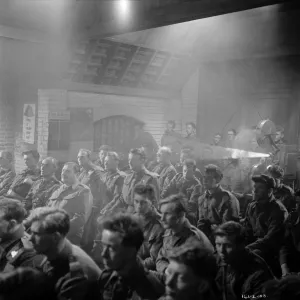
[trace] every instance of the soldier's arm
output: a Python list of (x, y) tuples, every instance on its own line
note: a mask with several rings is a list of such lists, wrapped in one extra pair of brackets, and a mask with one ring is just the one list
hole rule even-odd
[(281, 244), (284, 237), (285, 230), (284, 226), (285, 216), (285, 212), (278, 209), (271, 214), (270, 221), (267, 234), (262, 238), (257, 239), (256, 241), (251, 244), (247, 246), (250, 250), (257, 251), (257, 253), (262, 253), (266, 255), (271, 251), (275, 249), (280, 247), (280, 242)]
[(169, 264), (169, 262), (166, 256), (166, 252), (163, 245), (159, 251), (156, 261), (156, 269), (158, 273), (164, 274)]
[[(157, 199), (156, 201), (158, 202), (159, 201), (160, 191), (159, 185), (159, 181), (157, 177), (153, 177), (149, 183), (153, 186), (156, 194), (156, 199)], [(155, 204), (156, 209), (158, 207), (158, 203), (156, 203)]]
[(158, 254), (162, 246), (163, 240), (163, 228), (159, 225), (158, 224), (153, 227), (153, 233), (150, 237), (148, 243), (149, 241), (150, 247), (150, 257), (146, 258), (143, 262), (144, 266), (148, 269), (155, 269), (156, 260), (158, 256)]
[(224, 206), (224, 210), (222, 216), (221, 214), (222, 222), (224, 223), (230, 221), (238, 221), (239, 219), (239, 208), (238, 201), (234, 196), (230, 197), (229, 195), (224, 195), (222, 201), (222, 206)]
[(199, 218), (198, 215), (198, 200), (202, 193), (202, 187), (200, 184), (195, 186), (192, 192), (190, 199), (188, 199), (188, 206), (187, 204), (188, 213), (193, 216), (196, 221), (197, 222)]
[(160, 198), (163, 199), (173, 194), (174, 193), (176, 193), (176, 177), (175, 177), (170, 181), (166, 182), (166, 183), (165, 187), (161, 193)]
[(119, 205), (119, 201), (122, 194), (122, 191), (125, 177), (124, 176), (120, 176), (116, 181), (114, 188), (113, 199), (104, 207), (103, 211), (112, 211)]
[(11, 172), (11, 174), (1, 182), (0, 187), (0, 196), (1, 196), (7, 193), (14, 180), (15, 176), (16, 176), (15, 173)]
[(168, 180), (169, 183), (174, 177), (177, 173), (175, 168), (170, 168), (168, 172), (165, 180)]

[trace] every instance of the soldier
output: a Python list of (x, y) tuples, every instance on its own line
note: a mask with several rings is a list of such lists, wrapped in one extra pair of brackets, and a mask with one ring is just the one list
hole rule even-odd
[(34, 250), (29, 240), (29, 235), (25, 231), (25, 229), (22, 223), (25, 220), (26, 212), (19, 200), (7, 199), (1, 199), (0, 204), (0, 272), (7, 273), (19, 267), (38, 267), (44, 258), (42, 255), (37, 255)]
[(144, 237), (142, 229), (135, 217), (129, 214), (118, 214), (102, 220), (101, 229), (102, 229), (101, 240), (103, 247), (102, 255), (104, 264), (104, 268), (98, 282), (98, 286), (99, 298), (105, 300), (115, 300), (119, 299), (126, 300), (137, 299), (138, 296), (144, 299), (154, 300), (159, 298), (163, 293), (164, 287), (153, 274), (144, 268), (138, 256), (138, 252), (144, 241)]
[(62, 170), (62, 179), (63, 185), (52, 194), (48, 203), (48, 206), (62, 209), (66, 210), (70, 217), (70, 223), (71, 225), (70, 230), (68, 233), (68, 239), (73, 243), (80, 246), (81, 240), (83, 235), (84, 227), (91, 214), (92, 208), (92, 195), (90, 189), (86, 186), (80, 183), (78, 179), (78, 174), (80, 170), (78, 165), (73, 162), (67, 162), (64, 166)]
[(155, 270), (156, 266), (155, 265), (158, 253), (162, 245), (162, 238), (164, 231), (162, 226), (160, 222), (160, 217), (156, 211), (154, 205), (157, 201), (154, 188), (150, 185), (138, 185), (134, 187), (133, 193), (134, 209), (135, 207), (136, 216), (140, 218), (144, 235), (144, 242), (141, 247), (139, 252), (139, 256), (142, 260), (143, 265), (149, 270)]
[[(134, 186), (138, 184), (152, 184), (156, 190), (157, 199), (159, 194), (158, 175), (154, 173), (149, 172), (145, 167), (145, 163), (146, 157), (144, 151), (141, 149), (132, 149), (129, 154), (129, 164), (132, 171), (130, 174), (126, 176), (123, 187), (122, 192), (122, 199), (123, 205), (127, 208), (128, 212), (133, 212), (133, 208), (132, 193)], [(157, 203), (155, 203), (155, 207), (157, 207)]]
[(252, 179), (254, 183), (254, 200), (249, 205), (246, 214), (244, 225), (246, 231), (248, 243), (248, 248), (263, 258), (269, 265), (276, 276), (280, 276), (281, 272), (279, 264), (279, 251), (282, 245), (285, 230), (284, 225), (288, 215), (287, 211), (283, 204), (274, 198), (273, 191), (275, 184), (273, 178), (266, 175), (261, 175), (259, 176), (253, 176)]
[(108, 200), (108, 204), (102, 209), (101, 214), (104, 215), (114, 211), (117, 207), (120, 200), (122, 194), (122, 190), (124, 182), (125, 174), (118, 170), (119, 158), (118, 154), (115, 152), (108, 152), (104, 162), (105, 166), (105, 174), (103, 175), (103, 179), (106, 186), (106, 193)]
[(72, 225), (69, 216), (66, 211), (60, 209), (44, 207), (33, 210), (28, 220), (30, 227), (31, 235), (30, 239), (34, 248), (37, 252), (46, 256), (43, 262), (40, 264), (39, 269), (48, 276), (50, 282), (53, 284), (57, 299), (76, 299), (81, 300), (93, 298), (93, 287), (100, 274), (100, 270), (90, 257), (80, 248), (72, 244), (66, 237)]
[(203, 195), (198, 199), (198, 211), (199, 215), (198, 224), (198, 228), (200, 229), (208, 236), (213, 240), (213, 230), (219, 225), (225, 222), (230, 221), (239, 221), (239, 203), (235, 196), (234, 196), (229, 192), (223, 189), (220, 185), (223, 175), (219, 167), (215, 165), (210, 164), (205, 167), (204, 185), (205, 191)]
[(105, 167), (104, 164), (104, 160), (108, 152), (113, 151), (111, 146), (106, 145), (102, 145), (99, 149), (98, 161), (97, 159), (95, 163), (95, 164), (99, 166), (101, 169), (101, 171), (104, 171)]
[(145, 153), (146, 157), (145, 164), (146, 169), (151, 172), (154, 172), (154, 170), (158, 164), (156, 153), (152, 147), (152, 145), (150, 145), (144, 144), (142, 148)]
[(28, 194), (23, 202), (27, 211), (39, 207), (46, 206), (53, 192), (59, 188), (61, 184), (55, 177), (55, 173), (57, 170), (57, 159), (50, 157), (48, 157), (42, 161), (41, 166), (41, 176), (42, 178), (34, 182)]
[(13, 181), (16, 175), (13, 165), (13, 157), (11, 153), (12, 152), (5, 151), (1, 151), (0, 154), (0, 168), (1, 166), (0, 173), (0, 196), (2, 196), (8, 192), (9, 188)]
[(181, 193), (185, 197), (187, 202), (186, 205), (188, 215), (186, 216), (193, 225), (197, 225), (197, 207), (198, 199), (202, 193), (202, 186), (200, 182), (195, 176), (196, 164), (195, 160), (186, 159), (183, 164), (183, 172), (176, 174), (174, 178), (169, 182), (167, 181), (163, 190), (161, 194), (161, 200), (171, 195), (177, 194)]
[(159, 186), (161, 191), (163, 191), (165, 187), (166, 189), (166, 184), (171, 181), (176, 174), (176, 170), (172, 164), (171, 163), (171, 157), (172, 153), (170, 148), (166, 147), (161, 147), (158, 152), (157, 155), (157, 160), (159, 164), (154, 168), (153, 172), (158, 174), (159, 176)]
[(248, 249), (245, 248), (245, 233), (243, 227), (238, 223), (230, 221), (219, 226), (214, 233), (215, 237), (215, 241), (218, 260), (218, 274), (216, 277), (216, 281), (223, 295), (223, 299), (240, 299), (240, 295), (250, 295), (254, 298), (262, 294), (263, 285), (268, 280), (274, 279), (274, 276), (265, 261), (260, 257)]
[(159, 252), (156, 262), (156, 269), (160, 274), (164, 274), (169, 264), (169, 260), (168, 259), (170, 251), (175, 247), (180, 246), (186, 242), (188, 238), (192, 237), (200, 241), (203, 247), (213, 252), (214, 250), (212, 245), (204, 233), (193, 226), (189, 222), (185, 217), (186, 211), (184, 203), (180, 195), (173, 195), (165, 199), (160, 202), (161, 219), (164, 230), (165, 228), (165, 233), (163, 237), (163, 243), (162, 247)]
[(22, 172), (16, 176), (7, 193), (5, 197), (17, 199), (23, 202), (27, 195), (34, 181), (40, 179), (40, 170), (38, 165), (40, 157), (39, 153), (35, 150), (31, 150), (22, 153), (27, 168)]
[(289, 212), (290, 212), (296, 208), (296, 203), (293, 189), (286, 185), (282, 182), (283, 180), (284, 172), (282, 168), (280, 166), (276, 165), (269, 165), (267, 168), (267, 174), (275, 180), (275, 187), (273, 193), (274, 197), (278, 200), (281, 201)]
[(211, 144), (211, 146), (221, 146), (221, 141), (222, 137), (220, 133), (216, 133), (218, 134), (215, 134), (213, 141)]
[(217, 273), (217, 266), (216, 259), (211, 251), (204, 249), (200, 242), (194, 239), (188, 239), (185, 244), (170, 251), (169, 259), (170, 263), (166, 269), (165, 288), (165, 295), (158, 300), (199, 300), (203, 299), (210, 300), (214, 300), (218, 299), (217, 296), (216, 286), (214, 281)]

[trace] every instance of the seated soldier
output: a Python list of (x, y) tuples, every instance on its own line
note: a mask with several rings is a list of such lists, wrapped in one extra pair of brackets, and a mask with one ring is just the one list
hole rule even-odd
[(0, 168), (1, 166), (0, 173), (0, 196), (1, 196), (5, 195), (8, 191), (16, 175), (13, 165), (13, 157), (11, 153), (12, 152), (5, 151), (1, 151), (0, 154)]
[(96, 162), (94, 163), (100, 167), (103, 172), (105, 169), (104, 161), (106, 156), (108, 152), (113, 151), (111, 146), (106, 145), (102, 145), (99, 149), (98, 160), (94, 161)]
[(246, 244), (245, 234), (242, 225), (233, 221), (229, 221), (219, 226), (214, 233), (218, 263), (218, 274), (216, 278), (216, 281), (222, 293), (224, 299), (240, 299), (240, 295), (250, 295), (253, 297), (259, 297), (259, 295), (263, 294), (263, 286), (265, 282), (274, 278), (274, 276), (267, 264), (263, 259), (248, 249), (245, 248)]
[(38, 164), (40, 157), (39, 153), (35, 150), (31, 150), (29, 151), (23, 152), (23, 157), (27, 168), (22, 172), (16, 176), (8, 191), (4, 196), (7, 197), (17, 199), (21, 201), (24, 201), (34, 181), (40, 179), (40, 169)]
[(51, 207), (63, 209), (70, 215), (70, 230), (67, 237), (73, 244), (80, 245), (84, 231), (84, 227), (91, 214), (93, 201), (92, 195), (90, 189), (86, 186), (80, 183), (78, 179), (78, 174), (80, 170), (78, 165), (73, 162), (69, 162), (64, 165), (62, 172), (62, 179), (63, 185), (52, 194), (48, 203), (48, 206)]
[(165, 233), (163, 237), (163, 243), (162, 247), (159, 252), (156, 262), (156, 269), (160, 274), (164, 274), (166, 269), (169, 264), (168, 256), (170, 251), (175, 247), (180, 246), (185, 243), (188, 238), (192, 237), (197, 240), (200, 241), (203, 247), (212, 251), (214, 250), (212, 245), (204, 233), (195, 227), (191, 225), (185, 216), (186, 212), (185, 204), (183, 200), (181, 195), (173, 195), (165, 199), (160, 202), (160, 211), (162, 216), (161, 219), (164, 230), (165, 228)]
[(25, 198), (23, 202), (27, 211), (35, 208), (40, 207), (46, 206), (53, 192), (59, 188), (61, 184), (55, 177), (55, 173), (57, 169), (57, 160), (51, 157), (47, 157), (42, 161), (41, 166), (41, 179), (34, 182), (30, 190)]

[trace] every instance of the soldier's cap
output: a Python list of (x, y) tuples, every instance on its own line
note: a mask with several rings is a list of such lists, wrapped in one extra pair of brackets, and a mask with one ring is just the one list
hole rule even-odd
[(256, 175), (252, 177), (252, 181), (256, 183), (262, 183), (266, 185), (268, 189), (274, 188), (275, 186), (275, 182), (273, 178), (267, 175), (261, 174), (263, 175)]
[(267, 171), (274, 177), (279, 179), (283, 177), (284, 175), (284, 171), (280, 166), (276, 165), (270, 165), (267, 167)]

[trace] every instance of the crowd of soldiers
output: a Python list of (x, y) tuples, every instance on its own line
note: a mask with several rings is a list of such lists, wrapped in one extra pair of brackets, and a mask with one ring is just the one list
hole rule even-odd
[(171, 149), (165, 146), (158, 148), (155, 158), (147, 156), (147, 147), (131, 149), (128, 155), (129, 168), (119, 169), (119, 155), (109, 146), (104, 145), (99, 148), (98, 160), (93, 162), (91, 150), (80, 149), (77, 158), (78, 162), (66, 162), (62, 168), (60, 181), (56, 177), (58, 163), (54, 157), (48, 157), (40, 161), (39, 153), (33, 150), (22, 153), (27, 168), (19, 174), (15, 175), (12, 154), (6, 151), (0, 151), (0, 299), (77, 299), (127, 300), (132, 299), (189, 300), (225, 300), (255, 298), (280, 299), (300, 299), (300, 213), (300, 191), (294, 191), (282, 183), (283, 171), (278, 165), (265, 166), (261, 164), (254, 167), (243, 194), (223, 184), (223, 173), (219, 166), (210, 163), (199, 171), (191, 149), (181, 149), (180, 160), (176, 165)]

